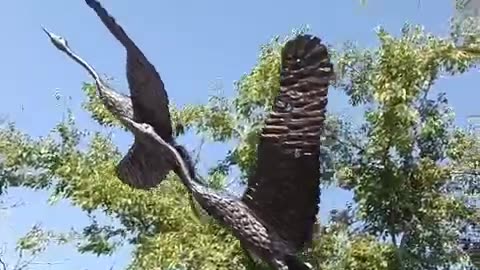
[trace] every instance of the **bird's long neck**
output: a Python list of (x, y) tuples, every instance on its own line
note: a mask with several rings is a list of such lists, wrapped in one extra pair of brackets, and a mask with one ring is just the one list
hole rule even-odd
[(186, 149), (186, 148), (179, 144), (174, 140), (170, 141), (172, 142), (167, 142), (174, 147), (180, 156), (181, 156), (183, 161), (184, 161), (187, 168), (190, 176), (193, 181), (196, 181), (196, 174), (194, 166), (193, 161), (190, 155)]
[(86, 69), (87, 71), (93, 78), (97, 84), (101, 84), (102, 81), (98, 73), (94, 68), (79, 56), (72, 51), (70, 50), (65, 50), (66, 54), (68, 55), (76, 62)]
[(76, 62), (86, 69), (88, 73), (92, 76), (95, 81), (96, 85), (99, 95), (103, 102), (111, 112), (117, 115), (121, 115), (133, 118), (133, 111), (131, 103), (131, 100), (127, 97), (110, 89), (106, 83), (101, 79), (98, 73), (94, 68), (74, 52), (70, 50), (65, 50), (65, 53)]
[(165, 147), (166, 145), (174, 155), (177, 161), (177, 165), (174, 171), (179, 177), (181, 181), (188, 190), (191, 193), (195, 196), (208, 192), (209, 188), (203, 185), (199, 181), (195, 179), (195, 171), (192, 164), (188, 157), (188, 154), (184, 148), (176, 144), (172, 145), (168, 143), (164, 143)]
[(178, 167), (174, 170), (175, 172), (179, 177), (181, 181), (191, 194), (192, 193), (195, 198), (197, 194), (198, 195), (205, 192), (208, 188), (204, 186), (198, 181), (197, 181), (192, 177), (196, 176), (192, 175), (184, 160), (182, 160), (179, 154), (177, 160), (180, 160)]

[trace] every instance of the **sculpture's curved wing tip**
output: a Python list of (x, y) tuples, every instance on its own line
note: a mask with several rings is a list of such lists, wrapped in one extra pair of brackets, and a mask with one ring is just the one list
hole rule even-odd
[(97, 1), (93, 0), (85, 0), (85, 3), (90, 6), (95, 5), (93, 4), (99, 3)]

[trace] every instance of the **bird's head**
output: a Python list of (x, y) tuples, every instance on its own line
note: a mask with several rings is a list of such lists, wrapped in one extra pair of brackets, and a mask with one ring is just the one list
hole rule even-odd
[(128, 117), (120, 116), (119, 118), (121, 122), (125, 125), (125, 127), (129, 130), (137, 137), (143, 141), (146, 141), (153, 142), (157, 141), (159, 136), (156, 133), (152, 126), (146, 123), (139, 123), (133, 120)]
[(47, 35), (50, 39), (54, 46), (60, 50), (66, 52), (70, 51), (67, 40), (62, 37), (51, 32), (42, 26), (42, 29)]
[(138, 140), (147, 145), (152, 149), (158, 149), (159, 147), (163, 148), (169, 144), (166, 142), (157, 134), (152, 126), (146, 123), (139, 123), (135, 121), (128, 117), (120, 116), (119, 119), (127, 129), (131, 131)]

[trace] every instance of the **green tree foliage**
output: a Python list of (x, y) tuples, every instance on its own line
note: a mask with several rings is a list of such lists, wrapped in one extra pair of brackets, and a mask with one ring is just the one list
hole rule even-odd
[[(60, 233), (42, 228), (41, 224), (34, 224), (24, 236), (19, 238), (16, 243), (10, 243), (4, 239), (0, 240), (0, 269), (5, 270), (25, 270), (29, 269), (34, 265), (44, 265), (59, 264), (63, 262), (63, 257), (55, 261), (39, 261), (38, 259), (47, 248), (54, 245), (63, 245), (75, 240), (78, 235), (73, 231), (66, 233)], [(0, 215), (4, 214), (3, 212), (11, 211), (18, 207), (22, 206), (23, 202), (19, 201), (11, 204), (5, 200), (0, 200)]]
[[(365, 108), (364, 123), (358, 128), (337, 116), (329, 115), (322, 143), (323, 185), (334, 184), (353, 191), (355, 203), (351, 209), (331, 215), (330, 222), (319, 227), (315, 241), (303, 256), (318, 269), (377, 270), (390, 269), (433, 269), (459, 262), (465, 256), (456, 247), (460, 222), (474, 217), (462, 200), (451, 196), (445, 189), (453, 174), (478, 165), (478, 152), (472, 151), (475, 139), (453, 125), (451, 112), (445, 94), (434, 96), (430, 90), (440, 75), (453, 75), (465, 72), (472, 68), (478, 58), (471, 49), (473, 43), (461, 47), (456, 39), (435, 37), (419, 28), (406, 25), (398, 38), (380, 28), (377, 33), (380, 44), (376, 49), (361, 49), (350, 43), (334, 53), (337, 76), (336, 87), (347, 94), (352, 105)], [(202, 222), (192, 213), (192, 204), (183, 187), (172, 173), (157, 189), (149, 191), (134, 190), (121, 183), (114, 175), (114, 167), (121, 155), (108, 134), (79, 130), (72, 115), (67, 119), (55, 127), (50, 135), (43, 138), (33, 138), (21, 132), (12, 124), (0, 131), (0, 152), (4, 160), (0, 164), (0, 177), (2, 192), (13, 186), (51, 190), (51, 200), (67, 199), (91, 216), (93, 222), (81, 232), (83, 237), (77, 240), (79, 251), (109, 256), (120, 245), (128, 243), (134, 246), (130, 269), (255, 269), (240, 247), (237, 240), (213, 222)], [(222, 187), (233, 168), (238, 168), (244, 181), (255, 163), (256, 146), (265, 115), (270, 111), (274, 97), (279, 89), (280, 50), (286, 39), (277, 37), (261, 48), (257, 65), (234, 85), (236, 92), (234, 97), (212, 96), (207, 104), (172, 108), (173, 121), (181, 123), (201, 137), (214, 142), (235, 142), (235, 147), (205, 177), (214, 187)], [(83, 88), (87, 97), (84, 107), (100, 125), (118, 127), (118, 123), (96, 98), (94, 85), (85, 84)], [(101, 224), (94, 218), (99, 212), (115, 218), (119, 224)]]
[[(453, 124), (445, 95), (441, 94), (432, 98), (431, 89), (440, 74), (447, 73), (453, 75), (467, 71), (475, 62), (475, 57), (456, 47), (452, 40), (439, 38), (425, 33), (418, 27), (404, 26), (401, 37), (395, 38), (379, 28), (378, 34), (380, 45), (379, 49), (366, 54), (362, 53), (359, 59), (370, 62), (357, 64), (348, 59), (339, 65), (348, 76), (345, 85), (351, 93), (351, 103), (368, 105), (365, 115), (364, 129), (366, 134), (361, 153), (355, 161), (342, 169), (342, 180), (354, 192), (355, 200), (358, 204), (358, 215), (371, 235), (387, 237), (397, 249), (396, 256), (405, 269), (429, 269), (436, 266), (447, 266), (459, 258), (455, 248), (457, 237), (456, 222), (467, 217), (465, 206), (442, 191), (446, 181), (451, 178), (452, 167), (440, 163), (453, 162), (456, 157), (450, 153), (458, 147), (452, 134)], [(359, 78), (360, 86), (356, 86), (356, 78)]]

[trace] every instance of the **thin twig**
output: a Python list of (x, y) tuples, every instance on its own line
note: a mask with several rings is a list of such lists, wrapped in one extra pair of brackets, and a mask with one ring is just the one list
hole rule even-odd
[(196, 149), (195, 152), (196, 152), (195, 155), (194, 162), (193, 160), (194, 166), (198, 166), (197, 165), (200, 161), (200, 159), (201, 151), (205, 143), (205, 138), (202, 137), (202, 138), (199, 145)]
[(336, 133), (326, 129), (326, 134), (327, 132), (329, 133), (325, 135), (326, 138), (330, 138), (342, 144), (344, 144), (349, 145), (362, 152), (366, 151), (365, 150), (365, 148), (361, 146), (354, 142), (354, 140), (350, 138), (347, 141), (340, 138)]
[(36, 261), (34, 262), (30, 262), (31, 265), (57, 265), (65, 263), (65, 261), (66, 261), (68, 260), (64, 260), (62, 261), (46, 262)]

